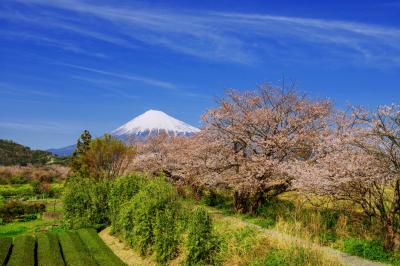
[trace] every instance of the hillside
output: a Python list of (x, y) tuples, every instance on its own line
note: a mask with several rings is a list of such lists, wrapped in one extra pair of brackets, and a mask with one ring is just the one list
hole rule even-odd
[(10, 140), (4, 140), (0, 139), (0, 165), (16, 165), (39, 164), (44, 164), (52, 160), (53, 156), (50, 152), (39, 150), (32, 150), (28, 147), (14, 142)]

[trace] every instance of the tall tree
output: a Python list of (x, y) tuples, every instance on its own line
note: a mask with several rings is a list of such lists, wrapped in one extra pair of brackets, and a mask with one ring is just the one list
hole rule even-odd
[(76, 148), (73, 153), (70, 163), (71, 168), (73, 172), (74, 173), (80, 175), (85, 176), (88, 174), (82, 159), (83, 155), (89, 150), (89, 146), (92, 139), (92, 137), (89, 131), (88, 130), (84, 130), (77, 141)]
[(296, 180), (295, 186), (303, 191), (330, 197), (335, 200), (342, 200), (351, 202), (363, 210), (364, 214), (380, 223), (384, 237), (384, 242), (386, 250), (400, 249), (400, 105), (395, 105), (379, 107), (374, 113), (360, 108), (355, 109), (351, 116), (339, 118), (338, 125), (326, 139), (321, 149), (320, 157), (311, 164), (301, 163), (293, 168), (301, 178)]

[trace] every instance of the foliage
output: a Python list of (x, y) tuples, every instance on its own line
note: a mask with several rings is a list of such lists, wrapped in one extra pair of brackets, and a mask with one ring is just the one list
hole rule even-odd
[[(0, 218), (2, 218), (4, 222), (9, 222), (16, 218), (22, 217), (25, 215), (36, 214), (40, 214), (44, 212), (46, 208), (47, 207), (43, 204), (39, 203), (23, 203), (22, 201), (16, 200), (10, 200), (5, 202), (1, 207), (0, 205)], [(29, 219), (29, 216), (25, 218)]]
[(337, 115), (335, 125), (329, 133), (325, 135), (324, 140), (315, 159), (311, 165), (305, 162), (298, 162), (298, 167), (293, 168), (296, 175), (300, 177), (295, 183), (296, 187), (302, 191), (332, 198), (338, 200), (351, 202), (361, 209), (365, 216), (380, 223), (384, 236), (384, 245), (387, 250), (400, 249), (400, 121), (400, 105), (392, 105), (390, 106), (383, 106), (374, 111), (369, 111), (359, 108), (355, 108), (351, 115)]
[(21, 198), (25, 197), (29, 197), (34, 195), (33, 189), (31, 185), (27, 184), (25, 185), (1, 185), (0, 188), (0, 195), (6, 198), (15, 197)]
[(303, 266), (301, 265), (307, 266), (311, 265), (318, 266), (323, 262), (320, 257), (313, 254), (312, 250), (308, 250), (303, 247), (299, 246), (294, 246), (288, 249), (278, 249), (274, 248), (270, 250), (263, 260), (260, 262), (254, 263), (254, 266)]
[(21, 266), (19, 265), (34, 266), (35, 264), (35, 244), (36, 242), (34, 237), (26, 235), (22, 236), (18, 236), (14, 238), (14, 244), (11, 256), (9, 261), (7, 265), (12, 266)]
[(97, 264), (88, 252), (87, 249), (78, 235), (78, 233), (74, 231), (69, 231), (65, 232), (59, 232), (59, 240), (63, 254), (66, 265), (87, 266), (93, 266), (97, 265)]
[(189, 223), (188, 236), (186, 244), (187, 252), (187, 256), (185, 262), (186, 265), (210, 264), (215, 264), (216, 255), (220, 249), (220, 243), (219, 239), (215, 236), (212, 230), (212, 223), (211, 218), (205, 209), (200, 207), (193, 211), (192, 217)]
[(0, 265), (6, 265), (6, 261), (10, 252), (10, 251), (12, 244), (12, 238), (8, 237), (4, 238), (0, 238)]
[(297, 161), (307, 161), (313, 158), (313, 154), (321, 141), (321, 136), (329, 127), (328, 119), (332, 111), (330, 101), (314, 101), (290, 89), (273, 87), (265, 84), (256, 91), (242, 93), (235, 91), (228, 91), (225, 97), (219, 101), (216, 108), (208, 110), (203, 117), (204, 126), (201, 132), (190, 138), (177, 137), (173, 138), (162, 136), (152, 139), (138, 148), (140, 155), (136, 164), (139, 168), (153, 172), (157, 170), (163, 172), (173, 181), (190, 185), (199, 192), (206, 187), (213, 189), (222, 188), (233, 190), (234, 206), (236, 211), (254, 214), (259, 206), (265, 201), (274, 197), (288, 190), (295, 176), (287, 174), (288, 166)]
[(362, 257), (371, 260), (384, 261), (389, 262), (391, 254), (383, 248), (383, 243), (376, 240), (372, 241), (350, 238), (343, 240), (343, 251), (352, 255)]
[(96, 180), (109, 179), (114, 179), (125, 171), (135, 154), (133, 147), (126, 145), (121, 141), (108, 134), (104, 135), (104, 137), (91, 140), (90, 134), (85, 130), (78, 141), (77, 148), (74, 152), (71, 162), (72, 170), (78, 175), (85, 177), (89, 177)]
[(88, 149), (92, 138), (91, 134), (86, 130), (84, 130), (81, 135), (80, 137), (77, 141), (76, 149), (74, 151), (72, 156), (70, 160), (70, 165), (72, 172), (76, 175), (88, 176), (88, 170), (86, 166), (83, 161), (83, 156)]
[(108, 223), (108, 200), (110, 189), (110, 184), (105, 181), (94, 182), (93, 180), (87, 178), (77, 177), (70, 177), (66, 183), (63, 197), (64, 209), (64, 220), (67, 227), (76, 229), (79, 228), (88, 227)]
[(4, 140), (0, 139), (0, 165), (18, 165), (37, 164), (41, 164), (41, 165), (45, 164), (51, 160), (53, 156), (50, 152), (38, 150), (32, 150), (28, 147), (16, 143), (10, 140)]
[(46, 233), (41, 233), (36, 235), (37, 239), (37, 256), (38, 266), (45, 266), (64, 265), (64, 262), (61, 253), (58, 237), (55, 233), (48, 232)]
[(176, 210), (166, 209), (163, 211), (157, 211), (154, 232), (154, 248), (156, 255), (156, 260), (161, 264), (166, 264), (170, 260), (174, 258), (177, 254), (177, 247), (179, 242), (180, 234), (177, 222), (177, 214)]
[[(142, 188), (122, 211), (119, 223), (121, 224), (123, 235), (130, 244), (139, 249), (140, 253), (143, 255), (147, 254), (152, 251), (152, 248), (156, 240), (155, 233), (155, 229), (157, 225), (157, 212), (160, 216), (164, 212), (168, 211), (168, 215), (171, 215), (176, 218), (167, 220), (174, 225), (169, 224), (167, 230), (176, 227), (179, 208), (179, 205), (176, 192), (170, 184), (160, 178), (156, 179), (151, 181)], [(165, 237), (163, 232), (160, 230), (158, 235), (159, 237), (157, 241), (161, 241)], [(159, 254), (160, 258), (165, 256), (160, 253)], [(163, 249), (157, 249), (161, 252)], [(169, 233), (175, 234), (173, 231)], [(172, 240), (171, 244), (174, 244)]]
[(120, 215), (121, 209), (123, 209), (125, 204), (127, 204), (135, 195), (144, 184), (144, 180), (141, 176), (137, 175), (131, 175), (127, 176), (118, 177), (113, 183), (111, 189), (109, 198), (110, 218), (113, 232), (117, 232), (122, 229), (120, 223), (119, 225)]
[(94, 229), (79, 229), (78, 234), (82, 241), (85, 245), (91, 255), (98, 264), (99, 265), (125, 265), (105, 244), (99, 237)]

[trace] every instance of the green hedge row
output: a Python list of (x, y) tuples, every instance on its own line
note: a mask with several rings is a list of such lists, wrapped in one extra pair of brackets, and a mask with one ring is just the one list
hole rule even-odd
[(89, 254), (87, 249), (80, 238), (77, 232), (73, 231), (68, 231), (64, 232), (59, 232), (59, 239), (64, 257), (65, 263), (67, 266), (71, 265), (72, 266), (93, 266), (97, 265), (94, 259)]
[(35, 246), (36, 242), (34, 237), (26, 235), (21, 235), (23, 236), (17, 236), (14, 240), (14, 244), (11, 256), (7, 266), (22, 266), (20, 265), (29, 266), (34, 266), (35, 264)]
[(41, 233), (37, 235), (37, 243), (38, 245), (37, 250), (37, 254), (38, 266), (63, 266), (64, 262), (62, 257), (58, 238), (55, 233), (47, 232), (49, 233)]
[(10, 251), (10, 249), (12, 245), (12, 238), (10, 238), (6, 237), (8, 238), (0, 238), (0, 265), (5, 265), (6, 260)]
[(100, 266), (114, 265), (112, 266), (127, 265), (121, 261), (106, 245), (99, 237), (97, 233), (94, 229), (78, 229), (78, 234), (82, 241), (88, 249), (90, 253), (95, 260)]

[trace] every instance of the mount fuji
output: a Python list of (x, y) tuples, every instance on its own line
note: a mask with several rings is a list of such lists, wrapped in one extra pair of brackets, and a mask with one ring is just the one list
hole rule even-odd
[[(170, 136), (190, 136), (200, 131), (200, 130), (161, 111), (155, 110), (149, 110), (129, 121), (111, 132), (111, 135), (126, 142), (131, 139), (139, 139), (144, 140), (150, 136), (153, 136), (164, 133)], [(67, 156), (72, 155), (73, 150), (75, 149), (75, 145), (72, 145), (57, 149), (49, 149), (48, 151), (58, 156)]]
[(149, 110), (144, 113), (136, 117), (120, 127), (111, 132), (112, 135), (119, 138), (124, 139), (131, 137), (147, 138), (149, 136), (157, 135), (163, 133), (165, 133), (171, 136), (190, 136), (199, 131), (199, 129), (192, 126), (186, 123), (172, 117), (161, 111), (153, 110)]

